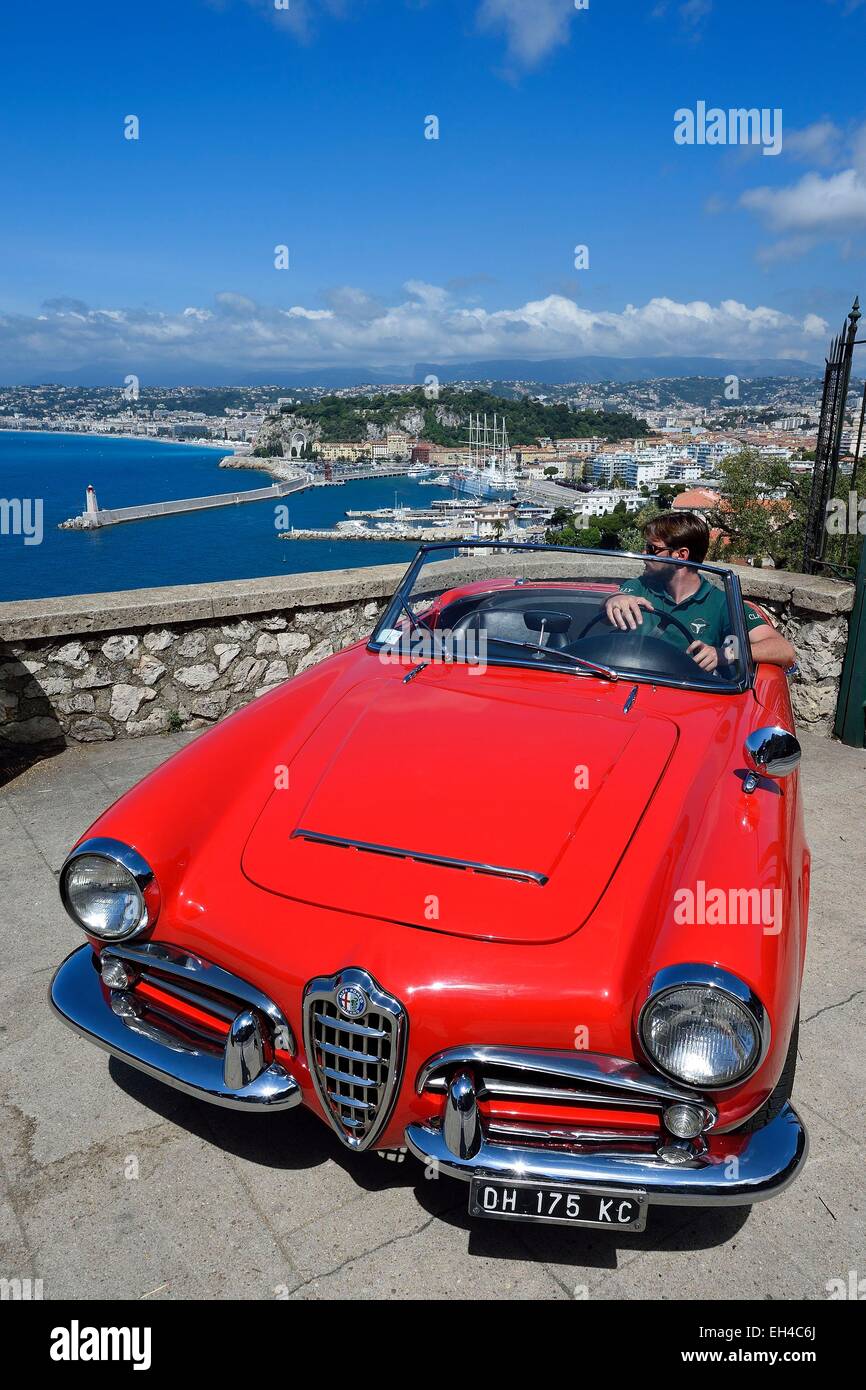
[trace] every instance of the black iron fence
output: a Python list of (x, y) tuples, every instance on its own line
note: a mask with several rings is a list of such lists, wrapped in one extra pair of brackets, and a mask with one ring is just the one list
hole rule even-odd
[[(831, 533), (828, 527), (828, 510), (840, 483), (840, 465), (855, 346), (864, 340), (857, 337), (861, 313), (857, 297), (839, 335), (833, 340), (826, 362), (821, 413), (817, 437), (815, 460), (805, 531), (803, 569), (806, 573), (827, 574), (852, 578), (857, 561), (857, 531), (852, 537), (849, 525)], [(866, 381), (860, 405), (850, 477), (846, 477), (845, 504), (850, 493), (857, 494), (866, 411)]]
[[(840, 333), (833, 341), (826, 363), (821, 414), (817, 438), (816, 455), (805, 532), (803, 568), (807, 573), (820, 574), (855, 581), (855, 595), (833, 731), (844, 743), (860, 748), (866, 746), (866, 544), (863, 539), (866, 516), (860, 509), (859, 485), (863, 471), (864, 423), (866, 416), (866, 381), (851, 433), (852, 449), (842, 453), (855, 347), (866, 340), (857, 337), (861, 314), (857, 298)], [(842, 525), (830, 526), (830, 516), (843, 517)], [(851, 454), (850, 469), (839, 462)]]

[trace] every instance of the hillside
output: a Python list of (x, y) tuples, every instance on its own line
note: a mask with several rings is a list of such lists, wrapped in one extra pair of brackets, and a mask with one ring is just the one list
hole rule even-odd
[(423, 388), (385, 395), (346, 397), (329, 396), (265, 420), (258, 442), (263, 447), (286, 441), (293, 428), (307, 429), (314, 442), (377, 440), (394, 429), (442, 446), (453, 446), (467, 442), (469, 413), (487, 413), (492, 425), (492, 415), (505, 413), (510, 443), (516, 446), (533, 444), (539, 437), (565, 438), (598, 436), (610, 442), (648, 434), (647, 424), (626, 413), (597, 411), (574, 412), (564, 405), (546, 405), (527, 399), (505, 401), (483, 388), (467, 391), (441, 390), (437, 400), (428, 400)]

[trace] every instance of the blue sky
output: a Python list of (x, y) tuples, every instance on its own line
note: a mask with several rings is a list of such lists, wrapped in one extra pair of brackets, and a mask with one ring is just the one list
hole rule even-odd
[[(589, 354), (730, 353), (822, 359), (829, 322), (835, 330), (856, 291), (866, 289), (866, 106), (861, 83), (866, 31), (865, 0), (592, 0), (579, 11), (572, 0), (287, 0), (150, 0), (144, 6), (47, 2), (6, 10), (0, 127), (0, 380), (46, 379), (93, 365), (102, 376), (136, 370), (144, 382), (212, 370), (218, 380), (275, 367)], [(781, 109), (784, 135), (781, 155), (741, 147), (675, 144), (674, 113), (701, 101), (709, 106)], [(589, 247), (589, 269), (574, 269), (574, 246)], [(139, 140), (123, 138), (128, 114), (140, 118)], [(273, 266), (277, 245), (289, 246), (289, 269)], [(429, 115), (439, 119), (439, 139), (423, 138)]]

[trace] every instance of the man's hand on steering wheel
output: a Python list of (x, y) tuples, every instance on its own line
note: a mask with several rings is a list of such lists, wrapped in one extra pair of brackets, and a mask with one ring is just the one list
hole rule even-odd
[[(641, 609), (655, 612), (652, 602), (644, 598), (626, 593), (617, 593), (605, 601), (604, 610), (608, 620), (612, 625), (622, 631), (636, 631), (643, 622)], [(687, 653), (703, 671), (710, 673), (717, 669), (722, 659), (718, 648), (694, 639), (686, 649)], [(677, 619), (669, 619), (684, 631)], [(669, 615), (662, 614), (662, 619), (666, 620)]]
[(605, 612), (608, 619), (611, 624), (623, 631), (635, 630), (643, 623), (641, 608), (654, 612), (654, 606), (649, 600), (626, 593), (617, 593), (605, 601)]
[(715, 647), (704, 643), (696, 639), (687, 647), (687, 652), (701, 669), (707, 672), (712, 672), (716, 670), (720, 662), (719, 650)]

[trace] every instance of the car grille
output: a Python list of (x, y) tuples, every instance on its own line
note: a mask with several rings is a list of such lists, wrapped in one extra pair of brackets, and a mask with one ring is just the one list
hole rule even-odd
[[(295, 1040), (285, 1015), (276, 1003), (255, 986), (183, 948), (162, 941), (142, 944), (110, 943), (92, 960), (98, 969), (108, 1005), (128, 1030), (155, 1047), (208, 1062), (208, 1083), (203, 1087), (217, 1103), (230, 1104), (234, 1095), (243, 1093), (245, 1102), (250, 1099), (249, 1086), (264, 1077), (257, 1088), (263, 1099), (270, 1083), (277, 1082), (281, 1095), (300, 1094), (296, 1081), (290, 1079), (284, 1063), (297, 1052)], [(218, 1064), (219, 1083), (214, 1081), (213, 1062)]]
[(384, 993), (372, 977), (361, 969), (349, 968), (331, 977), (316, 978), (306, 987), (304, 1003), (304, 1030), (307, 1058), (315, 1088), (326, 1115), (343, 1143), (356, 1150), (366, 1149), (382, 1130), (391, 1112), (402, 1072), (406, 1030), (405, 1012), (397, 1000)]
[[(654, 1151), (664, 1132), (662, 1118), (666, 1107), (676, 1102), (695, 1103), (700, 1098), (660, 1076), (648, 1072), (632, 1061), (602, 1055), (501, 1047), (468, 1046), (437, 1054), (423, 1066), (416, 1082), (419, 1095), (447, 1095), (451, 1079), (461, 1073), (472, 1078), (481, 1126), (487, 1143), (579, 1152), (619, 1149)], [(713, 1120), (712, 1106), (703, 1101), (709, 1128)]]

